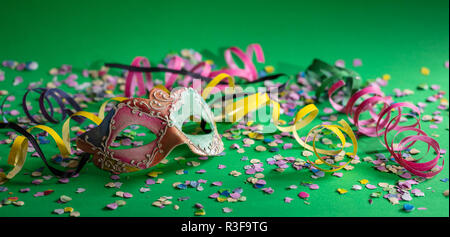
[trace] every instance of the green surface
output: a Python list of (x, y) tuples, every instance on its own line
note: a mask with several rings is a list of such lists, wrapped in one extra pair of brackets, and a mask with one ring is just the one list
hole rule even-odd
[[(32, 72), (19, 72), (4, 68), (6, 79), (0, 86), (18, 97), (12, 106), (18, 106), (25, 87), (31, 82), (40, 80), (51, 81), (48, 69), (70, 63), (77, 70), (107, 61), (130, 63), (135, 56), (147, 56), (154, 66), (169, 52), (189, 48), (197, 50), (220, 66), (224, 66), (223, 51), (230, 46), (246, 47), (249, 43), (261, 43), (266, 57), (266, 65), (274, 65), (277, 71), (292, 74), (304, 70), (316, 57), (331, 63), (343, 58), (349, 67), (353, 58), (362, 58), (363, 66), (356, 69), (364, 79), (372, 79), (387, 73), (393, 77), (384, 91), (389, 94), (395, 88), (414, 90), (416, 95), (398, 99), (422, 103), (434, 91), (415, 91), (418, 83), (438, 83), (449, 98), (449, 70), (442, 65), (449, 57), (449, 1), (312, 1), (308, 2), (292, 1), (195, 1), (195, 5), (190, 1), (80, 1), (1, 1), (0, 6), (0, 61), (8, 59), (23, 61), (35, 60), (39, 62), (39, 70)], [(397, 175), (377, 172), (370, 163), (358, 163), (353, 171), (345, 171), (342, 178), (329, 175), (317, 180), (312, 179), (309, 171), (294, 171), (291, 167), (283, 173), (276, 172), (264, 161), (274, 153), (257, 153), (250, 149), (243, 155), (227, 149), (227, 156), (211, 157), (195, 168), (177, 163), (173, 158), (183, 156), (190, 160), (198, 160), (185, 146), (180, 146), (168, 157), (170, 164), (131, 174), (121, 175), (122, 191), (134, 194), (125, 206), (112, 211), (104, 210), (105, 205), (121, 198), (113, 197), (117, 190), (103, 187), (110, 181), (109, 174), (90, 164), (68, 184), (58, 184), (56, 177), (39, 185), (31, 185), (32, 177), (25, 175), (44, 165), (39, 159), (29, 157), (22, 172), (13, 180), (5, 185), (9, 191), (0, 193), (0, 200), (9, 196), (10, 191), (26, 203), (20, 208), (12, 205), (0, 207), (0, 216), (57, 216), (51, 213), (54, 209), (70, 206), (85, 216), (193, 216), (195, 203), (203, 203), (208, 216), (449, 216), (449, 201), (442, 193), (450, 185), (439, 180), (448, 177), (448, 153), (444, 171), (432, 179), (415, 186), (425, 192), (425, 197), (414, 197), (410, 204), (428, 209), (405, 213), (400, 205), (392, 205), (384, 198), (375, 199), (371, 206), (368, 201), (371, 190), (352, 191), (351, 187), (361, 179), (368, 179), (373, 185), (383, 181), (394, 185), (400, 179)], [(267, 185), (276, 191), (269, 195), (243, 182), (247, 179), (243, 167), (250, 162), (239, 160), (244, 155), (264, 162)], [(241, 186), (248, 201), (236, 203), (219, 203), (207, 196), (223, 188), (233, 189)], [(448, 129), (448, 111), (443, 111), (444, 120), (435, 131), (428, 128), (429, 123), (425, 123), (424, 129), (428, 134), (436, 133), (442, 149), (449, 150)], [(204, 191), (173, 189), (171, 183), (201, 179), (209, 180)], [(358, 155), (363, 158), (370, 152), (382, 148), (375, 138), (360, 138)], [(145, 186), (146, 174), (152, 170), (164, 171), (158, 178), (165, 178), (164, 183), (152, 185), (150, 192), (140, 193), (139, 188)], [(177, 212), (171, 206), (161, 209), (150, 205), (162, 195), (175, 197), (174, 203), (181, 207)], [(5, 167), (10, 145), (0, 145), (1, 166)], [(301, 157), (301, 149), (296, 145), (292, 150), (282, 151), (281, 155)], [(308, 206), (296, 195), (302, 190), (311, 194)], [(310, 190), (299, 183), (311, 181), (321, 186), (319, 190)], [(55, 193), (42, 197), (32, 197), (34, 193), (54, 188)], [(17, 87), (12, 86), (13, 77), (21, 75), (26, 81)], [(66, 204), (59, 204), (55, 201), (64, 194), (74, 199)], [(57, 152), (52, 145), (43, 145), (49, 157)], [(423, 76), (419, 71), (424, 65), (431, 70), (430, 76)], [(428, 105), (425, 114), (432, 114), (438, 102)], [(239, 178), (228, 175), (233, 169), (244, 173)], [(350, 190), (346, 195), (339, 195), (336, 191), (337, 187)], [(210, 182), (223, 181), (223, 187), (210, 187)], [(175, 175), (177, 169), (189, 170), (187, 175)], [(31, 192), (23, 194), (17, 190), (30, 186)], [(222, 207), (230, 207), (234, 212), (227, 214), (222, 212)], [(230, 128), (230, 124), (219, 124), (220, 131)], [(190, 196), (189, 200), (181, 202), (175, 200), (183, 196)], [(88, 111), (97, 111), (98, 105), (89, 105)], [(83, 194), (74, 193), (80, 187), (87, 189)], [(294, 199), (289, 205), (283, 199), (288, 196)], [(195, 174), (198, 169), (208, 170), (205, 174)], [(300, 186), (295, 190), (287, 190), (288, 185)], [(216, 169), (219, 164), (227, 165), (224, 170)], [(234, 142), (223, 140), (227, 148)], [(4, 139), (7, 131), (3, 130), (0, 139)], [(331, 107), (327, 102), (318, 108)], [(307, 128), (299, 133), (305, 136)], [(62, 124), (51, 127), (60, 129)], [(46, 169), (43, 174), (51, 174)]]

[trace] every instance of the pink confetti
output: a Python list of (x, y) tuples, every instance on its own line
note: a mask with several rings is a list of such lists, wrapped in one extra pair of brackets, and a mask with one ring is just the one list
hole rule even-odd
[(35, 197), (44, 196), (44, 192), (37, 192), (37, 193), (33, 195)]
[(131, 145), (132, 142), (131, 139), (127, 138), (123, 139), (122, 138), (121, 143), (122, 145), (127, 146)]
[(37, 185), (42, 183), (44, 181), (41, 179), (36, 179), (32, 181), (32, 184), (36, 184)]
[(345, 67), (345, 61), (341, 59), (340, 59), (335, 62), (335, 66), (343, 68)]
[(369, 184), (364, 185), (367, 187), (365, 188), (372, 189), (370, 190), (375, 189), (377, 188), (375, 185)]
[(117, 175), (111, 175), (110, 179), (111, 178), (113, 180), (118, 180), (121, 178)]
[(58, 180), (60, 183), (67, 184), (69, 182), (69, 178), (62, 178)]
[(356, 67), (362, 66), (362, 60), (358, 58), (357, 58), (353, 60), (353, 66)]
[(230, 148), (233, 149), (238, 149), (241, 147), (239, 145), (235, 143), (236, 144), (232, 144)]
[(312, 190), (316, 190), (319, 189), (319, 185), (315, 184), (311, 184), (310, 186), (309, 184), (309, 188)]
[(108, 209), (113, 210), (117, 209), (118, 205), (117, 203), (110, 203), (112, 204), (107, 204), (106, 206)]
[(250, 168), (246, 170), (246, 174), (252, 174), (256, 173), (256, 170), (254, 168)]
[(222, 186), (223, 183), (220, 181), (216, 181), (212, 183), (212, 185), (217, 186)]
[(24, 193), (31, 191), (30, 190), (30, 188), (22, 188), (24, 189), (20, 189), (19, 192)]
[(435, 84), (433, 84), (432, 86), (431, 84), (431, 89), (434, 90), (439, 90), (440, 88), (440, 86)]
[(14, 110), (10, 111), (10, 113), (12, 116), (16, 116), (20, 114), (21, 113), (17, 110)]
[(238, 193), (234, 192), (230, 194), (230, 198), (231, 197), (234, 199), (238, 199), (241, 195)]
[(327, 107), (323, 109), (324, 113), (329, 114), (334, 112), (333, 109), (332, 109), (328, 107)]
[(292, 143), (285, 143), (283, 146), (284, 151), (285, 150), (290, 149), (294, 146), (293, 145)]
[(411, 174), (407, 172), (406, 172), (402, 174), (401, 173), (400, 177), (408, 179), (411, 178)]
[(291, 203), (291, 202), (293, 199), (289, 197), (285, 197), (284, 201), (286, 202), (284, 203)]
[(218, 193), (213, 193), (215, 194), (211, 194), (209, 197), (209, 198), (213, 198), (214, 199), (220, 196), (220, 194)]
[(16, 76), (18, 77), (15, 77), (13, 84), (13, 86), (16, 86), (23, 82), (23, 78), (20, 76)]
[(343, 173), (339, 172), (335, 172), (331, 175), (341, 178), (343, 177)]
[(269, 188), (265, 188), (261, 189), (266, 193), (271, 194), (275, 191), (270, 187)]
[(232, 209), (227, 207), (224, 207), (223, 210), (224, 213), (231, 213), (232, 211)]
[(300, 192), (298, 195), (299, 197), (303, 199), (307, 199), (310, 195), (308, 193), (304, 192)]
[(202, 169), (199, 170), (195, 172), (198, 174), (201, 174), (206, 173), (206, 170)]

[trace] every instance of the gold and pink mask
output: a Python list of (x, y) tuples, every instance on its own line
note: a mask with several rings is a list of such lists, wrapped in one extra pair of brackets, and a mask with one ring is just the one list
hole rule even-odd
[[(137, 98), (125, 100), (116, 105), (105, 118), (100, 125), (77, 137), (77, 147), (84, 151), (92, 154), (94, 164), (102, 169), (117, 173), (130, 172), (148, 168), (157, 164), (163, 159), (177, 146), (186, 143), (193, 153), (203, 156), (210, 156), (219, 155), (224, 149), (223, 143), (217, 131), (212, 111), (201, 96), (193, 88), (181, 88), (172, 90), (170, 94), (158, 88), (154, 88), (150, 92), (149, 99)], [(109, 149), (110, 145), (120, 133), (124, 129), (131, 125), (139, 125), (147, 128), (156, 135), (156, 139), (150, 143), (142, 146), (125, 149)], [(183, 123), (193, 117), (200, 118), (211, 126), (211, 133), (197, 135), (187, 134), (182, 131)]]

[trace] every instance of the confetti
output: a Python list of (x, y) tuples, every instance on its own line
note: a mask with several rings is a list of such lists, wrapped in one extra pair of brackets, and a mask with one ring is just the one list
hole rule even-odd
[(352, 188), (354, 190), (362, 190), (362, 187), (359, 185), (353, 185)]
[(404, 204), (403, 206), (403, 210), (406, 212), (410, 212), (414, 210), (415, 208), (413, 205), (409, 204)]
[(372, 189), (370, 190), (375, 189), (378, 188), (374, 185), (370, 184), (366, 184), (366, 186), (364, 186), (368, 189)]
[(117, 209), (118, 205), (117, 203), (110, 203), (112, 204), (107, 204), (106, 207), (108, 209), (113, 210)]
[(61, 197), (60, 195), (59, 201), (63, 202), (61, 203), (66, 203), (72, 200), (72, 198), (68, 196), (64, 195), (62, 195)]
[(56, 209), (52, 212), (59, 215), (60, 215), (64, 213), (65, 212), (64, 209)]
[(422, 67), (420, 71), (423, 75), (428, 76), (430, 74), (430, 70), (426, 67)]
[(310, 195), (308, 193), (304, 192), (300, 192), (298, 195), (299, 197), (303, 199), (307, 199)]
[(80, 216), (80, 212), (76, 211), (74, 211), (70, 213), (70, 217), (79, 217)]
[(360, 183), (364, 185), (370, 182), (366, 179), (363, 179), (359, 181)]

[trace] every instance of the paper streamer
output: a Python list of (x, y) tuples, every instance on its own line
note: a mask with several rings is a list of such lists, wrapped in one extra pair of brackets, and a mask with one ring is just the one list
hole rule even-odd
[(79, 172), (84, 166), (88, 160), (90, 156), (88, 153), (81, 154), (81, 158), (75, 171), (62, 171), (51, 166), (48, 162), (38, 143), (34, 137), (29, 133), (33, 128), (38, 128), (43, 130), (49, 133), (55, 140), (62, 154), (67, 155), (67, 151), (61, 142), (61, 138), (56, 134), (53, 129), (43, 125), (39, 125), (35, 127), (26, 130), (14, 123), (10, 122), (6, 123), (0, 123), (0, 129), (9, 128), (14, 130), (21, 134), (21, 136), (16, 137), (11, 148), (10, 153), (8, 159), (8, 164), (14, 167), (8, 174), (0, 171), (0, 184), (4, 183), (11, 179), (20, 172), (25, 162), (27, 154), (28, 147), (29, 141), (34, 148), (45, 164), (49, 169), (52, 173), (60, 177), (71, 177)]
[[(384, 96), (384, 94), (379, 87), (373, 85), (362, 89), (351, 95), (346, 105), (340, 104), (333, 100), (333, 94), (345, 85), (345, 81), (341, 80), (331, 86), (328, 92), (329, 101), (333, 108), (348, 115), (348, 121), (354, 124), (360, 133), (372, 137), (377, 137), (384, 136), (384, 145), (397, 162), (407, 170), (418, 176), (427, 178), (432, 177), (442, 171), (444, 163), (444, 158), (441, 167), (437, 166), (439, 158), (439, 144), (420, 129), (420, 110), (414, 104), (407, 102), (394, 103), (391, 97)], [(434, 149), (437, 155), (433, 160), (425, 163), (417, 163), (418, 160), (414, 161), (408, 161), (403, 158), (401, 151), (407, 149), (413, 145), (417, 141), (421, 141), (426, 143)], [(392, 131), (397, 131), (396, 137), (400, 132), (410, 131), (414, 131), (418, 134), (413, 136), (408, 136), (400, 141), (396, 148), (394, 145), (394, 139), (390, 144), (387, 140), (388, 133)], [(413, 116), (417, 115), (415, 124), (404, 126), (399, 125), (401, 118), (407, 115)], [(370, 119), (362, 120), (360, 118), (361, 114), (366, 111), (370, 113)], [(380, 112), (376, 112), (376, 106), (381, 103), (384, 104)], [(402, 109), (409, 109), (413, 113), (402, 114)], [(391, 119), (392, 113), (397, 110), (397, 116)], [(356, 104), (359, 99), (362, 99), (362, 103)]]
[[(298, 111), (293, 120), (291, 126), (280, 126), (285, 122), (280, 119), (280, 104), (269, 97), (267, 93), (261, 93), (263, 92), (250, 95), (231, 103), (229, 102), (225, 108), (225, 116), (229, 118), (230, 121), (235, 122), (239, 120), (247, 114), (258, 109), (263, 106), (267, 105), (271, 105), (273, 109), (272, 118), (274, 124), (279, 131), (284, 132), (292, 132), (296, 141), (303, 147), (308, 150), (313, 151), (316, 156), (320, 161), (320, 163), (331, 167), (331, 169), (324, 169), (318, 166), (313, 162), (308, 159), (308, 162), (317, 169), (327, 172), (335, 172), (345, 167), (356, 157), (358, 146), (356, 138), (350, 126), (343, 120), (337, 122), (342, 126), (336, 125), (319, 125), (312, 128), (307, 135), (305, 141), (302, 140), (298, 134), (298, 130), (302, 129), (313, 121), (317, 116), (319, 112), (318, 108), (313, 104), (309, 104)], [(329, 130), (338, 136), (343, 147), (339, 150), (328, 150), (316, 148), (315, 142), (317, 134), (317, 132), (324, 129)], [(325, 157), (320, 156), (320, 154), (327, 155), (327, 156), (340, 154), (344, 148), (346, 142), (344, 133), (351, 139), (353, 146), (353, 152), (348, 152), (345, 154), (351, 157), (344, 165), (336, 165), (327, 161)], [(210, 83), (205, 89), (203, 96), (205, 100), (209, 94), (210, 87), (222, 80), (227, 79), (226, 75), (220, 73), (221, 77), (216, 77), (214, 83)], [(312, 134), (314, 133), (312, 146), (307, 144), (308, 139)], [(230, 83), (230, 87), (234, 88), (234, 82)]]
[[(208, 77), (211, 71), (211, 66), (205, 62), (201, 62), (193, 67), (190, 71), (183, 69), (183, 59), (178, 56), (174, 56), (170, 59), (166, 68), (159, 67), (157, 68), (152, 68), (148, 59), (140, 56), (135, 58), (134, 58), (131, 64), (132, 67), (123, 67), (124, 65), (109, 63), (105, 64), (105, 66), (110, 67), (123, 68), (128, 70), (125, 86), (125, 96), (130, 98), (134, 96), (134, 92), (137, 85), (138, 89), (137, 96), (142, 96), (144, 95), (153, 88), (153, 84), (151, 72), (165, 72), (165, 80), (164, 87), (171, 90), (173, 85), (176, 81), (179, 74), (186, 75), (186, 77), (178, 83), (183, 86), (187, 87), (192, 81), (193, 77), (199, 78)], [(147, 83), (144, 83), (143, 76), (145, 75)], [(149, 69), (145, 71), (141, 68), (146, 68)]]
[[(247, 47), (246, 53), (237, 47), (231, 47), (225, 50), (225, 59), (228, 65), (228, 68), (212, 71), (211, 65), (207, 62), (200, 62), (189, 70), (184, 69), (183, 59), (178, 56), (173, 56), (169, 61), (166, 68), (162, 67), (152, 67), (148, 59), (141, 56), (134, 58), (130, 66), (114, 63), (106, 63), (105, 66), (110, 67), (120, 68), (128, 70), (125, 86), (125, 96), (129, 98), (134, 97), (134, 92), (138, 86), (137, 96), (142, 96), (146, 94), (146, 91), (150, 91), (154, 84), (153, 84), (151, 72), (165, 72), (165, 79), (164, 86), (170, 91), (178, 78), (180, 86), (189, 87), (189, 85), (200, 92), (202, 86), (197, 82), (195, 85), (193, 78), (201, 79), (208, 82), (221, 73), (225, 73), (232, 77), (236, 76), (244, 79), (250, 82), (260, 81), (258, 75), (256, 68), (253, 62), (253, 55), (255, 54), (257, 62), (263, 63), (265, 60), (261, 46), (258, 44), (252, 44)], [(227, 84), (221, 83), (213, 88), (213, 93), (224, 90)], [(233, 58), (232, 54), (236, 55), (244, 64), (244, 68), (239, 68)], [(176, 75), (185, 75), (185, 78), (180, 78)], [(146, 79), (144, 83), (144, 74)]]
[(318, 85), (315, 89), (316, 100), (320, 101), (327, 96), (322, 96), (326, 89), (332, 85), (340, 80), (344, 80), (346, 82), (346, 86), (344, 94), (352, 94), (359, 90), (361, 86), (361, 78), (359, 74), (353, 71), (348, 69), (330, 65), (323, 61), (319, 59), (314, 59), (312, 63), (306, 70), (305, 74), (308, 81), (317, 83)]
[[(253, 54), (255, 54), (258, 63), (264, 63), (265, 61), (264, 55), (261, 46), (258, 44), (250, 44), (247, 48), (245, 53), (240, 48), (236, 47), (231, 47), (225, 50), (225, 60), (228, 64), (228, 68), (215, 71), (211, 72), (210, 76), (213, 77), (221, 73), (226, 73), (232, 76), (236, 76), (245, 79), (250, 82), (258, 79), (258, 74), (255, 66), (253, 62)], [(241, 61), (244, 65), (244, 68), (239, 68), (233, 59), (232, 54), (235, 54)]]
[[(55, 99), (61, 110), (62, 121), (68, 116), (71, 116), (74, 112), (66, 107), (67, 103), (71, 105), (77, 112), (82, 110), (79, 104), (68, 94), (62, 90), (55, 88), (47, 89), (49, 88), (36, 88), (27, 90), (23, 97), (22, 102), (22, 106), (25, 113), (28, 118), (32, 122), (36, 124), (40, 124), (45, 122), (36, 121), (29, 111), (27, 105), (27, 97), (30, 92), (36, 92), (40, 94), (39, 100), (39, 104), (40, 112), (47, 121), (55, 124), (61, 122), (54, 118), (55, 111), (50, 99), (51, 98)], [(48, 108), (50, 111), (50, 113), (47, 111), (46, 104), (48, 104)], [(76, 121), (82, 122), (79, 117)]]
[(48, 133), (54, 140), (59, 150), (62, 157), (68, 157), (72, 154), (72, 150), (70, 146), (70, 120), (79, 117), (90, 119), (94, 124), (99, 125), (104, 117), (104, 112), (107, 104), (113, 101), (122, 101), (128, 99), (124, 97), (117, 97), (105, 101), (100, 108), (98, 116), (90, 112), (83, 111), (79, 111), (70, 115), (64, 123), (62, 129), (62, 137), (53, 129), (44, 125), (38, 125), (25, 129), (14, 123), (10, 122), (4, 123), (0, 123), (0, 129), (7, 128), (13, 129), (22, 135), (16, 137), (11, 147), (8, 159), (8, 164), (14, 167), (8, 174), (1, 172), (0, 175), (0, 184), (12, 179), (21, 170), (26, 159), (28, 148), (28, 141), (32, 144), (38, 154), (49, 169), (54, 175), (62, 177), (70, 177), (78, 173), (90, 157), (89, 153), (83, 154), (78, 166), (76, 170), (71, 172), (66, 172), (56, 169), (49, 165), (45, 156), (35, 138), (30, 133), (32, 130), (39, 129)]

